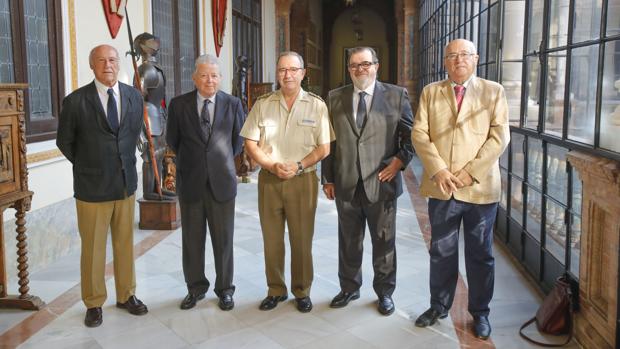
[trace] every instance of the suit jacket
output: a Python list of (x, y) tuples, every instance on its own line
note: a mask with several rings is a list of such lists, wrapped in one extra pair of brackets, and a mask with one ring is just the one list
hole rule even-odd
[(121, 117), (118, 135), (113, 134), (108, 122), (94, 82), (80, 88), (64, 98), (59, 119), (56, 144), (63, 154), (73, 165), (73, 177), (74, 197), (82, 201), (97, 202), (123, 199), (136, 191), (137, 181), (136, 158), (135, 154), (143, 118), (143, 99), (137, 90), (130, 86), (119, 82), (119, 87), (121, 102)]
[(461, 106), (461, 111), (457, 113), (456, 99), (449, 80), (445, 80), (427, 85), (422, 92), (412, 134), (412, 139), (417, 153), (423, 164), (424, 172), (421, 188), (421, 195), (446, 200), (451, 196), (443, 194), (430, 178), (440, 170), (446, 168), (453, 172), (464, 168), (474, 179), (474, 185), (459, 190), (453, 194), (454, 198), (462, 201), (481, 204), (499, 202), (501, 193), (501, 184), (498, 160), (509, 142), (508, 107), (503, 87), (495, 82), (479, 78), (473, 77), (468, 86)]
[(396, 199), (402, 192), (402, 180), (400, 172), (391, 182), (379, 182), (378, 173), (390, 163), (394, 157), (398, 157), (406, 168), (413, 155), (410, 135), (412, 124), (412, 112), (406, 90), (401, 87), (376, 81), (372, 104), (368, 112), (366, 124), (361, 131), (357, 129), (353, 112), (353, 85), (349, 85), (330, 91), (327, 102), (330, 117), (337, 141), (332, 142), (330, 155), (322, 163), (322, 183), (334, 183), (336, 197), (345, 201), (352, 201), (361, 174), (366, 195), (370, 202)]
[(239, 135), (245, 117), (242, 105), (238, 98), (220, 91), (216, 94), (214, 115), (211, 134), (207, 139), (201, 128), (197, 106), (197, 91), (195, 90), (171, 100), (168, 111), (167, 132), (166, 139), (168, 144), (176, 154), (177, 174), (177, 184), (179, 199), (188, 202), (195, 202), (202, 198), (202, 190), (208, 183), (216, 200), (222, 202), (233, 199), (237, 192), (237, 180), (234, 162), (234, 157), (241, 152), (243, 139)]

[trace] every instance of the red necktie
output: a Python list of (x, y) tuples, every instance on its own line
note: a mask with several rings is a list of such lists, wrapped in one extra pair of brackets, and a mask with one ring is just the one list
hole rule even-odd
[(457, 110), (460, 112), (461, 107), (465, 92), (465, 87), (462, 85), (455, 85), (454, 88), (454, 90), (456, 98), (457, 106)]

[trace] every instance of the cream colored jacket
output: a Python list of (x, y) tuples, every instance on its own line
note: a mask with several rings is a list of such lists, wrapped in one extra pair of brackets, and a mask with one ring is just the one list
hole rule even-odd
[(453, 173), (461, 169), (466, 171), (474, 178), (474, 183), (453, 193), (455, 199), (462, 201), (479, 204), (499, 202), (501, 193), (501, 183), (498, 159), (508, 145), (510, 136), (508, 118), (508, 107), (503, 87), (495, 82), (479, 78), (473, 77), (469, 84), (462, 102), (461, 109), (458, 113), (455, 95), (449, 80), (432, 83), (423, 88), (412, 131), (412, 141), (418, 156), (423, 163), (424, 171), (421, 187), (421, 195), (447, 201), (451, 196), (443, 194), (438, 186), (430, 179), (440, 170), (446, 168)]

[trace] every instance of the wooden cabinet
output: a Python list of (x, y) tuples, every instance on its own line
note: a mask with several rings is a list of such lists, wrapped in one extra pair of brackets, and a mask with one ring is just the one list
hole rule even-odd
[[(28, 176), (26, 160), (26, 146), (24, 104), (24, 90), (28, 88), (26, 84), (0, 84), (0, 307), (7, 307), (36, 310), (45, 305), (38, 297), (29, 295), (28, 264), (25, 219), (25, 212), (29, 210), (33, 193), (28, 190)], [(19, 295), (8, 295), (7, 285), (6, 260), (4, 238), (3, 211), (8, 208), (12, 208), (16, 210), (17, 265), (18, 273)]]

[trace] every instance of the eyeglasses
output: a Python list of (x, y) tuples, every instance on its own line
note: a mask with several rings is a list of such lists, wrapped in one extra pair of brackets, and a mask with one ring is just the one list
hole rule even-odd
[(467, 59), (477, 54), (474, 53), (462, 52), (460, 53), (453, 53), (447, 54), (444, 58), (448, 60), (453, 61), (457, 59), (457, 57), (461, 59)]
[(349, 64), (348, 67), (349, 69), (353, 70), (362, 69), (367, 70), (373, 65), (377, 64), (377, 63), (366, 61), (365, 61), (358, 64), (354, 63)]
[(291, 74), (295, 74), (299, 71), (304, 69), (303, 68), (297, 67), (292, 67), (288, 68), (281, 68), (277, 69), (278, 74), (282, 75), (286, 75), (287, 72), (290, 72)]

